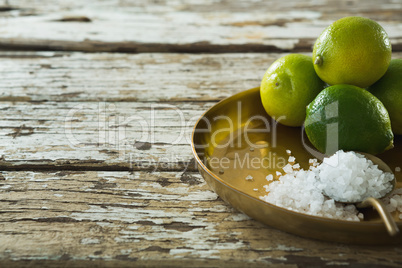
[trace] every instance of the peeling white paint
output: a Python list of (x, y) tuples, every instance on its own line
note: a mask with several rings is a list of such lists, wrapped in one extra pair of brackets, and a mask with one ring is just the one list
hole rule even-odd
[(51, 177), (38, 177), (40, 178), (33, 176), (34, 174), (32, 173), (32, 177), (28, 180), (32, 181), (41, 182), (46, 182), (56, 180), (60, 180), (60, 177), (55, 176)]
[(302, 250), (304, 249), (295, 247), (291, 246), (288, 246), (280, 244), (278, 244), (276, 249), (278, 250), (287, 251), (304, 251)]
[(251, 219), (250, 217), (243, 213), (236, 213), (238, 214), (233, 214), (226, 218), (227, 220), (232, 221), (246, 221)]
[[(80, 7), (79, 13), (89, 17), (97, 17), (92, 23), (83, 24), (75, 23), (58, 23), (53, 21), (65, 15), (55, 12), (48, 14), (38, 14), (34, 16), (24, 16), (11, 19), (3, 19), (3, 23), (2, 38), (14, 38), (22, 36), (28, 39), (39, 39), (46, 40), (50, 37), (54, 40), (65, 40), (77, 42), (82, 42), (86, 39), (98, 40), (105, 42), (120, 42), (133, 41), (141, 43), (159, 43), (162, 39), (165, 43), (176, 44), (196, 43), (203, 41), (208, 41), (214, 44), (246, 44), (252, 41), (269, 45), (274, 44), (269, 40), (287, 38), (318, 36), (321, 29), (317, 29), (306, 23), (306, 27), (302, 28), (303, 23), (297, 23), (298, 31), (294, 31), (291, 24), (285, 27), (271, 26), (248, 26), (242, 27), (230, 26), (235, 23), (260, 20), (264, 21), (267, 18), (280, 19), (276, 13), (270, 14), (235, 12), (214, 15), (182, 11), (180, 12), (154, 14), (150, 13), (138, 13), (134, 16), (123, 9), (104, 9), (90, 10)], [(303, 13), (301, 11), (296, 14), (284, 13), (281, 15), (289, 17), (299, 16)], [(250, 38), (256, 30), (260, 30), (259, 38)], [(307, 13), (310, 19), (316, 19), (319, 13), (315, 12), (314, 15)], [(183, 31), (176, 31), (177, 27), (181, 27)], [(22, 25), (30, 25), (29, 29)], [(48, 36), (50, 31), (53, 36)], [(96, 35), (90, 34), (96, 32)]]
[[(164, 239), (179, 241), (184, 244), (185, 249), (170, 249), (170, 255), (179, 255), (184, 253), (204, 258), (220, 258), (220, 250), (228, 249), (232, 250), (247, 247), (241, 240), (235, 243), (231, 242), (222, 242), (213, 238), (220, 234), (214, 227), (216, 223), (208, 223), (203, 219), (198, 219), (192, 222), (197, 226), (203, 225), (205, 228), (195, 228), (186, 232), (175, 230), (166, 229), (162, 226), (152, 226), (150, 231), (146, 233), (138, 232), (131, 230), (130, 231), (126, 230), (120, 232), (121, 235), (118, 241), (121, 242), (129, 242), (134, 238), (142, 240), (151, 241), (166, 240)], [(222, 234), (231, 235), (231, 232), (228, 233), (226, 229)]]
[[(190, 249), (170, 249), (169, 253), (172, 255), (179, 255), (190, 254), (194, 251)], [(182, 258), (182, 256), (177, 256), (177, 258)]]
[(277, 244), (275, 247), (271, 247), (261, 248), (261, 250), (272, 251), (280, 251), (293, 252), (297, 252), (305, 250), (303, 248), (299, 248), (291, 246), (289, 246), (281, 244)]
[(206, 191), (193, 191), (187, 196), (183, 198), (180, 199), (182, 200), (215, 200), (219, 197), (218, 196), (215, 192), (208, 190)]
[(118, 225), (114, 223), (108, 222), (96, 222), (96, 224), (102, 227), (114, 228), (119, 226)]
[(118, 207), (102, 208), (98, 206), (91, 205), (89, 209), (85, 211), (81, 212), (75, 212), (71, 213), (70, 217), (77, 220), (81, 220), (102, 221), (106, 219), (109, 220), (114, 220), (122, 222), (133, 223), (146, 220), (154, 222), (156, 224), (160, 224), (164, 222), (164, 219), (169, 219), (169, 218), (165, 211), (155, 209), (133, 208), (124, 208)]
[(81, 239), (80, 243), (83, 244), (99, 244), (100, 242), (100, 240), (96, 238), (85, 238)]
[[(65, 13), (56, 11), (46, 14), (39, 14), (32, 16), (7, 17), (2, 20), (2, 38), (17, 38), (22, 36), (27, 39), (56, 40), (63, 40), (77, 42), (83, 42), (87, 39), (105, 42), (124, 42), (131, 41), (139, 43), (160, 43), (162, 39), (164, 43), (173, 44), (189, 44), (201, 42), (208, 42), (221, 45), (259, 43), (276, 46), (283, 49), (292, 48), (289, 40), (300, 38), (316, 38), (330, 22), (321, 20), (322, 13), (316, 11), (292, 10), (277, 12), (228, 12), (216, 11), (212, 13), (206, 13), (188, 12), (183, 10), (158, 13), (138, 12), (133, 16), (132, 11), (114, 6), (111, 8), (99, 7), (84, 8), (80, 6), (76, 10), (71, 6), (70, 14), (81, 14), (90, 18), (96, 18), (90, 23), (72, 23), (54, 22), (65, 15)], [(392, 23), (382, 22), (391, 37), (399, 37), (399, 29)], [(275, 25), (275, 21), (283, 21), (284, 19), (290, 21), (282, 26)], [(248, 22), (258, 22), (253, 25), (247, 25)], [(293, 24), (292, 20), (303, 19)], [(242, 27), (235, 26), (243, 23)], [(50, 31), (53, 36), (48, 36)], [(28, 24), (31, 27), (23, 27)], [(177, 30), (180, 26), (181, 32)]]
[[(172, 259), (203, 259), (224, 261), (228, 255), (235, 260), (237, 251), (243, 256), (252, 250), (255, 262), (269, 263), (274, 261), (287, 262), (286, 255), (301, 254), (312, 257), (320, 256), (321, 248), (327, 252), (333, 252), (335, 258), (324, 260), (339, 265), (347, 262), (353, 255), (348, 248), (324, 243), (308, 243), (308, 250), (304, 249), (306, 239), (292, 238), (286, 233), (283, 237), (276, 230), (272, 237), (269, 228), (255, 230), (253, 225), (247, 224), (247, 218), (241, 213), (234, 211), (219, 200), (209, 200), (208, 195), (197, 194), (198, 200), (181, 201), (194, 192), (209, 191), (207, 186), (189, 185), (189, 191), (178, 195), (180, 201), (171, 199), (159, 200), (164, 189), (154, 188), (150, 185), (138, 187), (145, 178), (154, 181), (161, 177), (166, 177), (175, 182), (165, 188), (174, 188), (180, 179), (175, 173), (161, 173), (157, 175), (146, 172), (139, 172), (141, 180), (135, 181), (127, 181), (125, 176), (113, 176), (111, 171), (107, 176), (116, 178), (115, 183), (121, 187), (88, 192), (74, 191), (84, 185), (92, 187), (93, 181), (103, 178), (97, 172), (88, 172), (69, 177), (68, 186), (62, 193), (72, 201), (62, 202), (55, 196), (53, 190), (42, 189), (43, 182), (29, 182), (31, 190), (39, 189), (46, 194), (46, 206), (42, 203), (41, 210), (22, 210), (21, 218), (27, 218), (29, 214), (33, 221), (23, 221), (18, 224), (5, 224), (5, 232), (18, 231), (19, 236), (29, 236), (28, 240), (7, 241), (6, 246), (13, 249), (7, 257), (4, 248), (0, 252), (0, 257), (21, 259), (21, 251), (14, 249), (27, 241), (40, 245), (36, 248), (23, 247), (30, 251), (28, 259), (41, 258), (58, 260), (62, 256), (58, 242), (62, 243), (66, 253), (73, 260), (93, 259), (112, 260), (118, 255), (137, 256), (143, 260), (159, 258)], [(16, 200), (21, 194), (24, 198), (23, 208), (33, 204), (36, 209), (38, 206), (37, 199), (31, 199), (32, 195), (28, 188), (27, 192), (11, 192), (6, 194), (5, 199)], [(26, 184), (26, 172), (10, 172), (18, 178), (11, 181), (18, 189)], [(399, 257), (400, 248), (395, 247), (393, 251), (385, 250), (380, 252), (384, 258), (390, 259)], [(122, 199), (127, 190), (147, 194), (148, 199), (144, 200), (138, 195), (131, 196), (131, 199)], [(44, 224), (44, 219), (52, 220), (56, 217), (62, 217), (61, 221), (75, 219), (67, 224)], [(52, 187), (57, 184), (63, 186), (66, 180), (60, 181), (49, 181), (48, 185)], [(67, 245), (72, 245), (77, 251), (72, 254)], [(44, 173), (34, 173), (35, 177), (48, 176)], [(361, 254), (371, 256), (373, 251), (369, 250)], [(98, 205), (83, 204), (83, 199), (89, 203)], [(50, 245), (42, 241), (54, 241)], [(72, 195), (68, 194), (69, 189), (73, 189)], [(30, 230), (26, 234), (21, 230), (25, 229)], [(157, 251), (159, 245), (164, 251)], [(155, 251), (145, 249), (156, 247)], [(46, 249), (47, 255), (42, 255)], [(33, 218), (32, 215), (41, 215)], [(108, 194), (113, 190), (113, 195)], [(115, 204), (108, 206), (103, 204)], [(131, 205), (139, 207), (127, 207)], [(340, 252), (344, 253), (341, 257)]]
[[(119, 243), (130, 243), (144, 241), (151, 241), (170, 240), (181, 241), (185, 247), (193, 248), (189, 254), (204, 258), (219, 258), (219, 250), (224, 249), (228, 249), (241, 248), (245, 246), (242, 241), (232, 242), (221, 242), (218, 240), (205, 243), (205, 241), (212, 239), (218, 235), (216, 228), (217, 223), (209, 222), (205, 218), (192, 216), (192, 212), (188, 210), (168, 211), (151, 210), (142, 208), (138, 209), (114, 207), (110, 209), (107, 209), (91, 205), (89, 210), (81, 213), (74, 212), (69, 216), (77, 220), (83, 220), (88, 219), (92, 221), (103, 220), (126, 222), (128, 226), (119, 231), (120, 236), (116, 237), (115, 241)], [(185, 228), (190, 227), (186, 230), (164, 228), (173, 222), (178, 223), (182, 223)], [(149, 230), (144, 232), (136, 222), (149, 221), (155, 225), (148, 225)], [(222, 210), (226, 206), (213, 206), (210, 211)], [(176, 255), (184, 252), (182, 251), (173, 251), (170, 254)], [(226, 230), (221, 234), (229, 235)]]
[(121, 254), (126, 255), (130, 254), (132, 251), (132, 249), (121, 249), (120, 252)]
[(110, 171), (98, 171), (97, 173), (99, 177), (103, 177), (102, 178), (112, 182), (116, 180), (117, 179), (127, 178), (128, 177), (128, 173), (126, 172), (117, 172), (119, 171), (113, 172), (113, 175), (110, 174)]
[(141, 182), (140, 186), (143, 187), (150, 187), (159, 189), (163, 188), (161, 184), (156, 182)]
[(115, 237), (114, 240), (115, 242), (120, 243), (139, 243), (143, 241), (139, 239), (127, 239), (123, 237)]

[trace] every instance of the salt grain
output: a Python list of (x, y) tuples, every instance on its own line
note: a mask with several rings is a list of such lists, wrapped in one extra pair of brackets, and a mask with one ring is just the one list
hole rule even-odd
[(324, 184), (324, 191), (326, 195), (340, 202), (358, 202), (363, 200), (368, 197), (381, 198), (393, 189), (392, 181), (394, 180), (394, 175), (391, 173), (385, 173), (378, 168), (372, 161), (357, 153), (339, 151), (329, 158), (324, 158), (323, 163), (316, 168), (317, 176), (322, 184)]
[(399, 189), (395, 189), (391, 195), (382, 199), (382, 200), (385, 205), (387, 210), (392, 213), (393, 212), (397, 211), (402, 212), (402, 188), (397, 188)]
[(292, 173), (293, 171), (293, 166), (290, 164), (288, 164), (284, 166), (283, 169), (285, 173)]
[(245, 179), (248, 181), (252, 181), (253, 179), (254, 178), (250, 175), (248, 175)]
[(319, 165), (318, 162), (318, 160), (316, 159), (309, 159), (309, 163), (312, 167), (313, 165), (314, 167)]
[[(309, 160), (310, 170), (299, 169), (300, 165), (286, 165), (283, 169), (285, 173), (284, 175), (277, 171), (276, 175), (280, 176), (278, 180), (264, 186), (264, 188), (268, 194), (259, 198), (265, 201), (290, 210), (310, 215), (320, 216), (328, 218), (355, 221), (363, 220), (363, 214), (358, 212), (355, 206), (335, 202), (335, 200), (344, 200), (354, 202), (354, 200), (370, 196), (379, 197), (392, 189), (393, 174), (383, 172), (376, 166), (362, 155), (351, 152), (338, 151), (334, 156), (325, 159), (323, 164), (320, 165), (316, 159)], [(402, 194), (400, 199), (394, 197), (391, 202), (389, 198), (387, 210), (396, 210), (400, 207), (402, 212)], [(290, 156), (288, 160), (292, 160)]]

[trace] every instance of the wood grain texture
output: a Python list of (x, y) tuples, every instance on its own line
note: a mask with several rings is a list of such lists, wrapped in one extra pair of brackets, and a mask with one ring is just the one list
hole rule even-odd
[(374, 267), (374, 264), (385, 267), (397, 267), (402, 265), (401, 249), (397, 247), (360, 247), (329, 243), (300, 238), (265, 226), (232, 209), (224, 203), (211, 191), (200, 176), (196, 173), (158, 172), (92, 172), (59, 171), (55, 172), (2, 172), (0, 183), (1, 202), (0, 241), (0, 263), (16, 264), (11, 260), (23, 260), (20, 264), (40, 264), (50, 268), (53, 264), (44, 260), (55, 261), (59, 264), (77, 266), (103, 260), (102, 265), (131, 264), (156, 266), (171, 265), (183, 265), (193, 262), (202, 267), (220, 266), (227, 267), (239, 267), (271, 264), (275, 267), (298, 267), (350, 265), (356, 267)]
[(153, 170), (195, 170), (190, 145), (190, 137), (193, 126), (200, 116), (217, 101), (240, 91), (259, 85), (261, 78), (268, 65), (284, 54), (224, 54), (220, 55), (160, 54), (147, 54), (129, 55), (105, 53), (95, 54), (43, 52), (2, 52), (0, 56), (3, 63), (0, 68), (2, 75), (0, 111), (2, 115), (0, 122), (1, 155), (0, 164), (3, 169), (30, 169), (35, 168), (95, 170), (136, 170), (140, 169)]
[(377, 1), (295, 1), (225, 1), (206, 1), (202, 3), (190, 0), (173, 1), (87, 1), (83, 2), (65, 1), (61, 4), (57, 0), (35, 1), (13, 1), (11, 6), (4, 6), (2, 14), (0, 40), (0, 48), (9, 49), (100, 52), (132, 52), (136, 53), (159, 52), (219, 53), (236, 52), (309, 51), (314, 41), (324, 28), (337, 19), (344, 16), (346, 12), (371, 18), (377, 20), (388, 32), (395, 51), (401, 50), (402, 38), (400, 34), (400, 15), (402, 4), (397, 1), (382, 1), (380, 6)]
[[(160, 54), (156, 53), (134, 54), (99, 53), (23, 52), (0, 52), (0, 75), (1, 79), (0, 88), (0, 101), (19, 102), (33, 102), (37, 103), (49, 101), (60, 102), (195, 102), (215, 102), (244, 90), (259, 86), (264, 73), (273, 62), (288, 53), (264, 53), (204, 54), (200, 55), (188, 54)], [(392, 58), (402, 58), (402, 53), (394, 52)], [(305, 52), (307, 56), (312, 52)]]
[(395, 58), (402, 58), (401, 1), (347, 0), (300, 1), (248, 0), (244, 1), (150, 0), (127, 1), (121, 0), (60, 1), (56, 0), (11, 0), (0, 2), (0, 267), (175, 267), (180, 266), (217, 267), (336, 267), (348, 265), (354, 267), (402, 267), (402, 247), (367, 247), (329, 243), (305, 239), (264, 226), (227, 205), (211, 190), (195, 169), (190, 144), (190, 133), (197, 119), (218, 101), (243, 90), (258, 86), (265, 71), (273, 61), (289, 52), (311, 53), (311, 47), (318, 34), (334, 20), (349, 15), (365, 16), (379, 21), (390, 35)]
[(45, 102), (41, 103), (31, 102), (0, 102), (0, 109), (2, 116), (0, 123), (1, 156), (0, 165), (3, 169), (26, 169), (37, 168), (95, 170), (182, 170), (186, 169), (195, 170), (191, 147), (191, 133), (194, 125), (203, 112), (214, 104), (210, 102), (177, 102), (163, 103), (143, 102)]
[(54, 168), (126, 170), (133, 169), (142, 169), (181, 170), (187, 167), (194, 170), (190, 147), (190, 136), (192, 128), (199, 117), (218, 100), (237, 92), (252, 87), (257, 86), (266, 66), (279, 55), (260, 55), (240, 56), (236, 54), (221, 55), (142, 54), (138, 55), (37, 52), (2, 52), (2, 63), (1, 106), (2, 116), (0, 130), (2, 148), (0, 164), (4, 168)]
[(157, 54), (75, 53), (40, 52), (0, 52), (0, 75), (1, 79), (0, 88), (0, 101), (31, 101), (35, 102), (48, 101), (91, 101), (146, 102), (217, 101), (243, 90), (258, 86), (264, 73), (271, 63), (284, 54), (269, 53), (233, 54), (205, 54), (201, 55), (183, 54)]

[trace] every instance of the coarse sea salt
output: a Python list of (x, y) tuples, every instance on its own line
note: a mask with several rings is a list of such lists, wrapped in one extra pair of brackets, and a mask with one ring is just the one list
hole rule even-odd
[[(393, 212), (398, 211), (398, 212), (402, 213), (402, 188), (398, 188), (393, 191), (392, 194), (382, 199), (382, 200), (385, 205), (387, 210), (392, 213)], [(402, 214), (401, 213), (400, 218), (401, 218)]]
[(369, 197), (380, 198), (384, 196), (392, 190), (393, 186), (394, 175), (392, 173), (384, 172), (377, 167), (373, 162), (359, 153), (339, 151), (329, 158), (324, 158), (323, 163), (316, 168), (318, 180), (323, 184), (325, 194), (334, 199), (341, 202), (360, 202)]
[(273, 179), (274, 179), (272, 174), (270, 174), (266, 176), (266, 180), (269, 181), (273, 181)]
[[(278, 180), (272, 181), (269, 185), (265, 185), (264, 188), (268, 194), (259, 198), (269, 203), (294, 211), (310, 215), (318, 216), (335, 219), (354, 221), (358, 221), (363, 219), (363, 214), (359, 212), (353, 204), (346, 204), (334, 201), (336, 200), (347, 200), (351, 203), (358, 198), (363, 198), (367, 196), (379, 197), (383, 193), (391, 190), (392, 186), (393, 174), (383, 172), (369, 160), (358, 153), (338, 151), (334, 156), (325, 159), (321, 165), (316, 159), (309, 161), (311, 167), (307, 170), (299, 169), (289, 164), (283, 168), (285, 174), (280, 176)], [(392, 212), (397, 210), (402, 212), (402, 197), (399, 193), (399, 190), (402, 195), (402, 188), (397, 190), (386, 200), (387, 210)]]
[(254, 178), (250, 175), (248, 175), (245, 179), (245, 180), (250, 181), (254, 180), (252, 179)]

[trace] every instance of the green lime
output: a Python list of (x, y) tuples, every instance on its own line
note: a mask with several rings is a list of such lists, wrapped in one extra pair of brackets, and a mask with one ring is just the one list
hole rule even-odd
[(391, 58), (391, 45), (387, 34), (383, 28), (376, 22), (367, 18), (359, 17), (345, 17), (334, 22), (323, 31), (314, 44), (313, 53), (313, 60), (315, 69), (319, 77), (324, 81), (331, 85), (342, 84), (349, 84), (364, 88), (370, 86), (383, 76), (389, 65)]
[(386, 73), (380, 80), (370, 87), (368, 89), (371, 93), (377, 97), (384, 105), (388, 111), (391, 120), (391, 124), (394, 134), (402, 135), (402, 59), (394, 59), (390, 61), (390, 65)]
[(377, 154), (393, 147), (393, 134), (391, 128), (390, 118), (386, 109), (380, 100), (366, 90), (352, 85), (336, 85), (324, 89), (307, 107), (307, 111), (305, 123), (305, 131), (310, 142), (321, 152), (330, 155), (334, 153), (338, 150), (349, 150), (365, 152), (373, 154)]
[(268, 68), (261, 82), (260, 93), (263, 106), (267, 113), (274, 119), (280, 123), (289, 126), (301, 126), (305, 118), (305, 108), (324, 87), (324, 82), (316, 75), (310, 56), (299, 54), (289, 54), (278, 59)]

